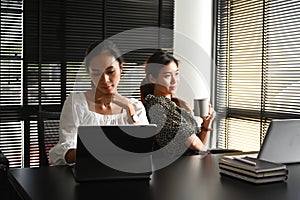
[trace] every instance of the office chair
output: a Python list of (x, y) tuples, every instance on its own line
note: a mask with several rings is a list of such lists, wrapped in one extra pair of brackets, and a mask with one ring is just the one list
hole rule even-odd
[(49, 151), (59, 140), (59, 130), (60, 112), (46, 111), (41, 111), (39, 112), (38, 121), (38, 136), (39, 150), (40, 166), (48, 166), (50, 165), (49, 160)]

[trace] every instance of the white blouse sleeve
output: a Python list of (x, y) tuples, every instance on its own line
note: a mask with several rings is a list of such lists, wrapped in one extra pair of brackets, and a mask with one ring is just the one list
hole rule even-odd
[(62, 165), (67, 164), (65, 157), (66, 152), (70, 149), (76, 148), (77, 132), (78, 127), (80, 123), (80, 110), (76, 108), (80, 100), (77, 94), (73, 93), (71, 93), (66, 100), (63, 107), (60, 118), (60, 125), (59, 142), (51, 149), (49, 153), (50, 161), (53, 164), (58, 165)]

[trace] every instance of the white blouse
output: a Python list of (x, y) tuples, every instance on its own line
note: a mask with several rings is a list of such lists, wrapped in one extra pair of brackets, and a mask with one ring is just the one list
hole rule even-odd
[[(62, 165), (67, 164), (65, 157), (66, 152), (71, 148), (75, 149), (77, 144), (77, 130), (80, 125), (106, 125), (129, 124), (128, 117), (126, 109), (123, 109), (122, 113), (118, 114), (106, 115), (100, 114), (89, 110), (88, 104), (84, 92), (74, 92), (69, 95), (65, 102), (61, 113), (60, 120), (60, 130), (59, 142), (51, 149), (49, 153), (50, 159), (50, 163), (57, 165)], [(135, 111), (139, 118), (139, 124), (149, 124), (143, 104), (136, 99), (132, 98), (128, 100), (134, 105)]]

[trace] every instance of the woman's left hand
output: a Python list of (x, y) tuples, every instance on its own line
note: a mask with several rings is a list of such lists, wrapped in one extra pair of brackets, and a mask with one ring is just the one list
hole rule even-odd
[(215, 117), (216, 112), (215, 111), (211, 105), (210, 103), (209, 105), (209, 109), (208, 116), (206, 116), (200, 117), (203, 119), (202, 126), (205, 130), (209, 130), (211, 129), (211, 125), (213, 120)]

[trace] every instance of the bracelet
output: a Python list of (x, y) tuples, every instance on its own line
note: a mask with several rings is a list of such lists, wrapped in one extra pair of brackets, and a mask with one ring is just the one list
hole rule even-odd
[(212, 131), (214, 129), (210, 128), (207, 128), (203, 126), (201, 128), (201, 132), (202, 130), (207, 132), (208, 131)]

